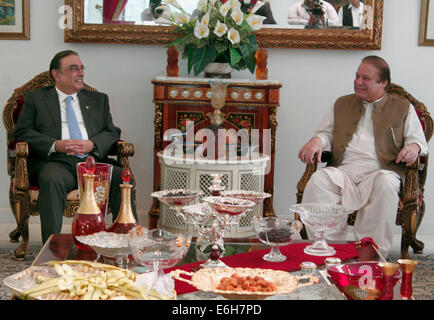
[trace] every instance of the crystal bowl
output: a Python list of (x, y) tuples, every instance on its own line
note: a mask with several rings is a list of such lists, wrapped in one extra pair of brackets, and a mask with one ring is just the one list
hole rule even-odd
[(299, 214), (302, 222), (309, 228), (315, 232), (315, 240), (313, 244), (306, 247), (304, 251), (307, 254), (317, 256), (332, 256), (336, 253), (333, 247), (329, 246), (324, 238), (324, 232), (328, 229), (338, 226), (340, 224), (345, 222), (347, 215), (351, 213), (351, 211), (347, 210), (341, 205), (337, 205), (318, 203), (304, 203), (292, 205), (289, 209), (292, 211)]
[(179, 234), (177, 234), (161, 229), (156, 229), (148, 230), (139, 225), (130, 230), (128, 240), (132, 250), (132, 254), (135, 260), (142, 265), (151, 269), (161, 271), (162, 269), (174, 266), (182, 260), (189, 249), (191, 237)]
[(127, 256), (131, 253), (131, 249), (128, 242), (128, 234), (122, 234), (110, 232), (102, 231), (90, 235), (80, 236), (76, 237), (78, 241), (89, 246), (99, 255), (110, 257)]
[(257, 204), (254, 202), (249, 200), (229, 197), (224, 197), (213, 196), (209, 197), (206, 197), (201, 200), (207, 203), (215, 210), (219, 213), (227, 214), (232, 215), (236, 215), (241, 214), (254, 207)]
[(225, 197), (229, 197), (242, 199), (246, 199), (254, 202), (257, 204), (261, 202), (265, 199), (271, 196), (271, 194), (263, 192), (254, 191), (242, 190), (233, 190), (231, 191), (223, 191), (222, 190), (221, 195)]
[(174, 207), (182, 207), (190, 204), (196, 200), (202, 193), (201, 191), (190, 190), (186, 189), (173, 189), (171, 190), (164, 190), (151, 193), (151, 196), (156, 198), (163, 203), (169, 206)]
[[(342, 264), (328, 267), (327, 271), (335, 284), (342, 293), (350, 300), (376, 300), (380, 299), (383, 285), (383, 274), (378, 262), (369, 261), (367, 262), (358, 262)], [(393, 285), (394, 287), (400, 278), (400, 271), (397, 270), (393, 277)]]

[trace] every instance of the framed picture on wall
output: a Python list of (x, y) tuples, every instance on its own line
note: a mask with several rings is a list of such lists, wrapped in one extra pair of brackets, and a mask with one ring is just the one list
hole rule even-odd
[(30, 9), (29, 0), (0, 0), (0, 39), (7, 40), (30, 40)]
[(434, 46), (434, 0), (422, 0), (421, 9), (420, 27), (419, 40), (419, 46)]

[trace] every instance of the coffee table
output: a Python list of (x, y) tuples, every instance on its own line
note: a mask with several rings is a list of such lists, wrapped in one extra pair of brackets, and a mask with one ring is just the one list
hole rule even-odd
[[(91, 250), (78, 250), (75, 245), (71, 234), (54, 234), (48, 239), (35, 259), (32, 265), (37, 265), (49, 261), (78, 260), (87, 260), (94, 261), (97, 257), (96, 253)], [(344, 296), (327, 278), (320, 275), (320, 282), (313, 286), (301, 288), (289, 295), (280, 295), (271, 297), (268, 299), (282, 299), (289, 300), (298, 299), (302, 300), (306, 299), (311, 300), (345, 300)], [(268, 248), (268, 247), (255, 238), (225, 238), (225, 242), (226, 254), (230, 255)], [(356, 248), (358, 252), (359, 256), (356, 261), (386, 261), (373, 246), (368, 244)], [(190, 293), (177, 296), (179, 300), (213, 300), (224, 299), (217, 294), (206, 292), (197, 291)], [(195, 262), (194, 242), (190, 247), (189, 251), (183, 260), (179, 265)], [(399, 283), (395, 288), (395, 297), (399, 297)], [(295, 240), (294, 243), (309, 242), (304, 240)], [(324, 266), (318, 267), (318, 272), (325, 270)], [(350, 243), (345, 241), (335, 241), (331, 243)], [(106, 262), (102, 256), (98, 262)], [(136, 267), (135, 271), (140, 272), (141, 267)], [(130, 265), (129, 268), (134, 268), (134, 265)], [(294, 272), (295, 276), (300, 272)]]

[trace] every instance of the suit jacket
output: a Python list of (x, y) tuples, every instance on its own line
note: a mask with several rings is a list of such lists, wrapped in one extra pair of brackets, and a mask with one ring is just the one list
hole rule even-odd
[[(27, 142), (30, 150), (28, 168), (30, 174), (36, 172), (42, 165), (53, 157), (66, 155), (57, 153), (53, 153), (48, 157), (49, 151), (54, 142), (61, 139), (61, 119), (59, 99), (54, 86), (47, 86), (26, 93), (24, 106), (20, 116), (15, 126), (14, 136), (15, 140)], [(107, 95), (103, 93), (95, 92), (84, 89), (78, 92), (78, 96), (81, 110), (86, 129), (88, 134), (89, 140), (93, 141), (95, 148), (91, 154), (98, 160), (102, 160), (107, 157), (109, 150), (116, 141), (120, 139), (120, 129), (113, 124)]]

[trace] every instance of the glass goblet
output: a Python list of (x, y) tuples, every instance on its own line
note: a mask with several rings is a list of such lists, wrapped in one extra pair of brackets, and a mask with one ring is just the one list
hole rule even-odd
[(271, 217), (266, 217), (253, 220), (253, 225), (260, 241), (267, 245), (271, 246), (271, 249), (269, 253), (263, 256), (263, 259), (270, 262), (280, 262), (284, 261), (288, 258), (280, 252), (279, 246), (286, 245), (293, 241), (295, 232), (301, 230), (302, 226), (301, 222), (292, 220), (288, 219), (290, 218), (273, 216)]

